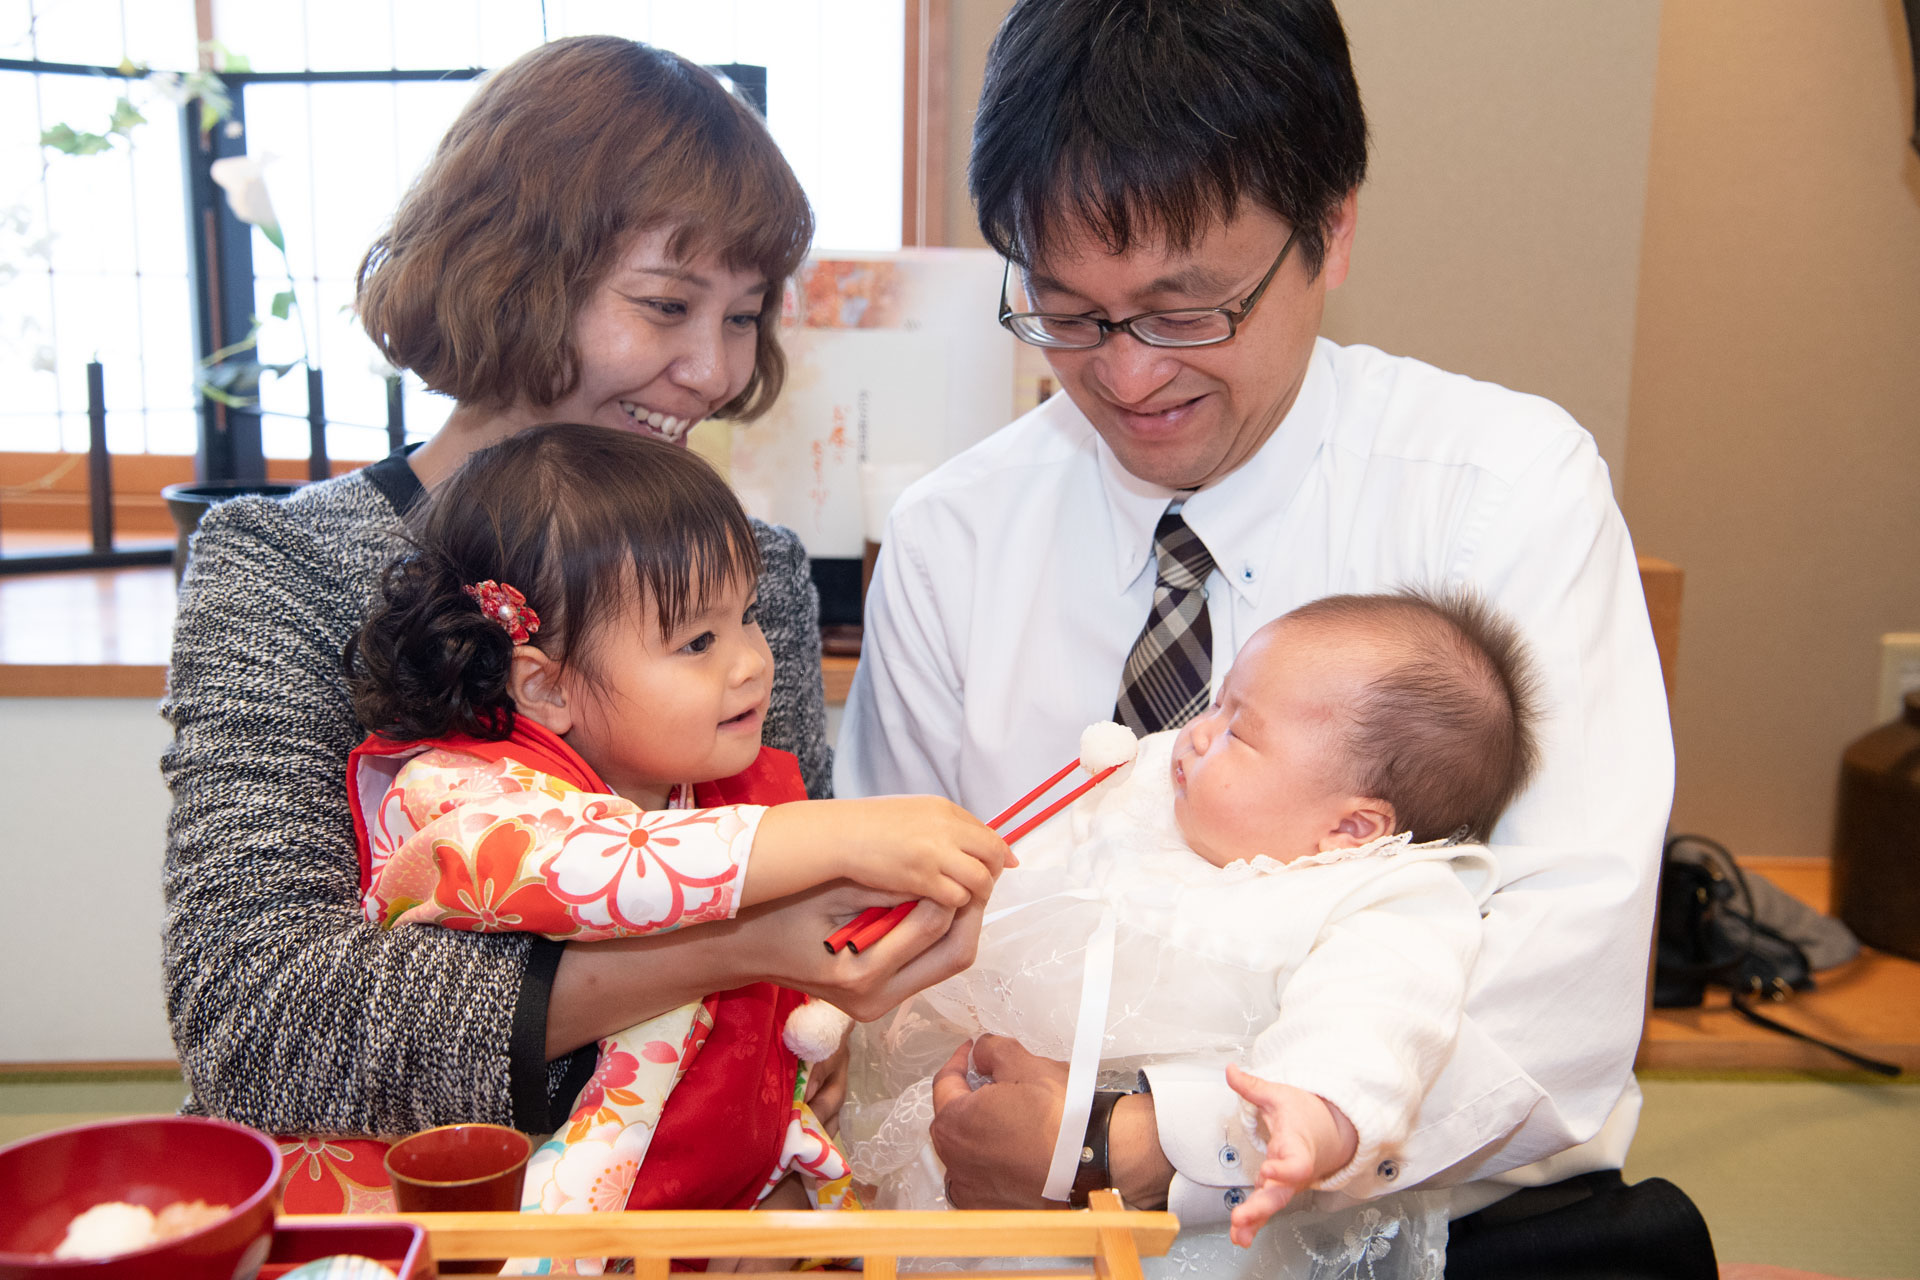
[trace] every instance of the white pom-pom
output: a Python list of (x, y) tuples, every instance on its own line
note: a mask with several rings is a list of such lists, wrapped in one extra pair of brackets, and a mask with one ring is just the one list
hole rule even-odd
[(793, 1010), (786, 1022), (783, 1033), (784, 1045), (799, 1058), (811, 1062), (823, 1061), (837, 1051), (852, 1020), (849, 1015), (825, 1001), (810, 999), (807, 1003)]
[(1080, 763), (1089, 774), (1097, 774), (1108, 768), (1130, 762), (1137, 754), (1138, 742), (1132, 730), (1115, 722), (1108, 721), (1090, 725), (1083, 733), (1080, 740)]

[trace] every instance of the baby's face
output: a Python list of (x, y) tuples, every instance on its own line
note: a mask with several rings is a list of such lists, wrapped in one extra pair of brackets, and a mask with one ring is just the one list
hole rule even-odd
[(1174, 745), (1172, 767), (1176, 821), (1188, 845), (1217, 867), (1263, 855), (1285, 862), (1319, 851), (1353, 800), (1339, 746), (1340, 713), (1367, 679), (1371, 646), (1336, 640), (1312, 628), (1282, 624), (1261, 629), (1241, 650), (1212, 707), (1181, 731)]

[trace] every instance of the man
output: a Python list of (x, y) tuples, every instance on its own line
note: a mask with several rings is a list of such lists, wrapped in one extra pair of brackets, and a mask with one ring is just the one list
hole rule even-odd
[[(992, 813), (1071, 758), (1082, 726), (1114, 715), (1144, 731), (1180, 724), (1203, 708), (1241, 642), (1263, 623), (1317, 596), (1417, 586), (1474, 588), (1521, 627), (1543, 677), (1543, 770), (1494, 833), (1502, 871), (1457, 1048), (1404, 1148), (1345, 1189), (1361, 1199), (1420, 1184), (1454, 1188), (1448, 1275), (1713, 1275), (1712, 1251), (1697, 1211), (1665, 1183), (1625, 1189), (1616, 1175), (1638, 1116), (1630, 1065), (1639, 1034), (1659, 850), (1671, 799), (1672, 756), (1664, 696), (1631, 546), (1592, 439), (1555, 405), (1364, 348), (1341, 348), (1317, 338), (1325, 294), (1347, 274), (1366, 159), (1365, 123), (1341, 25), (1328, 0), (1019, 0), (992, 46), (976, 125), (970, 180), (984, 235), (1013, 265), (1002, 323), (1046, 351), (1064, 392), (910, 489), (892, 515), (868, 602), (865, 647), (841, 734), (840, 794), (931, 790)], [(1108, 1154), (1081, 1173), (1139, 1205), (1168, 1204), (1189, 1225), (1223, 1221), (1258, 1167), (1219, 1067), (1168, 1065), (1144, 1072), (1150, 1090), (1094, 1106), (1087, 1144)], [(958, 1058), (936, 1081), (934, 1134), (956, 1205), (1038, 1207), (1066, 1099), (1066, 1070), (989, 1036), (973, 1052), (990, 1083), (971, 1091)]]

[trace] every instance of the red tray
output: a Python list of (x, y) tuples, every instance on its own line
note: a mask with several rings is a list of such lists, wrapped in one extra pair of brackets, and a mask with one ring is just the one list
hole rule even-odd
[(269, 1256), (258, 1274), (261, 1280), (277, 1280), (298, 1265), (338, 1254), (357, 1254), (381, 1263), (402, 1280), (434, 1280), (436, 1270), (425, 1229), (411, 1223), (398, 1221), (380, 1224), (349, 1223), (276, 1228)]

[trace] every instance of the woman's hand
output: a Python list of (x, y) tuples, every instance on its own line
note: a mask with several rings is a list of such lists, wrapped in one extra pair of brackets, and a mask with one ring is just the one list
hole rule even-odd
[[(810, 1195), (797, 1174), (790, 1173), (752, 1208), (756, 1211), (804, 1211), (813, 1208)], [(729, 1273), (733, 1274), (779, 1272), (792, 1272), (801, 1260), (797, 1258), (713, 1258), (708, 1260), (707, 1268), (708, 1273)]]
[(858, 953), (827, 951), (824, 939), (867, 907), (891, 905), (898, 897), (839, 881), (751, 909), (733, 919), (642, 937), (565, 946), (548, 1001), (546, 1053), (549, 1060), (707, 994), (764, 980), (795, 988), (833, 1003), (858, 1021), (872, 1021), (915, 992), (960, 972), (974, 961), (983, 911), (975, 902), (956, 912), (924, 899), (885, 938)]
[(830, 1134), (836, 1132), (838, 1113), (846, 1098), (850, 1053), (850, 1037), (843, 1039), (839, 1048), (826, 1059), (810, 1064), (804, 1100)]
[(1002, 838), (959, 805), (934, 796), (894, 796), (854, 800), (808, 801), (775, 806), (762, 817), (741, 896), (748, 905), (781, 898), (825, 881), (842, 878), (905, 898), (926, 898), (952, 910), (986, 900), (1003, 865), (1018, 865)]
[(743, 935), (741, 943), (758, 962), (758, 976), (829, 1001), (860, 1022), (876, 1019), (914, 993), (958, 973), (973, 962), (984, 908), (972, 901), (957, 912), (925, 898), (887, 936), (856, 954), (847, 949), (829, 953), (824, 944), (826, 937), (868, 907), (891, 904), (895, 896), (840, 881), (744, 912), (732, 923)]

